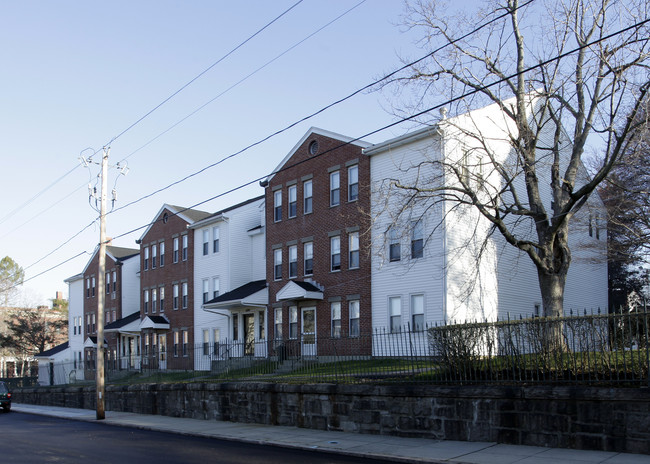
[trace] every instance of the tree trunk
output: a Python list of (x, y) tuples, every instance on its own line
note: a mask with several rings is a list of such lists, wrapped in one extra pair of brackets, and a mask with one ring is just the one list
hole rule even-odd
[[(540, 288), (542, 296), (543, 312), (545, 317), (558, 318), (564, 315), (564, 293), (566, 278), (566, 271), (562, 271), (554, 274), (550, 274), (538, 269), (538, 276)], [(567, 346), (565, 341), (562, 321), (556, 320), (543, 321), (541, 326), (542, 345), (546, 354), (551, 355), (554, 353), (566, 351)]]

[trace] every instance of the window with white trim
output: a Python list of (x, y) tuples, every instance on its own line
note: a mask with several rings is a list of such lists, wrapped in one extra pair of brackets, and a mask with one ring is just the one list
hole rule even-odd
[(358, 165), (348, 167), (348, 201), (354, 201), (358, 200), (359, 194), (358, 171)]
[(213, 227), (212, 231), (213, 245), (213, 253), (218, 253), (220, 250), (220, 228), (218, 227)]
[(341, 266), (340, 243), (340, 236), (334, 236), (330, 238), (330, 244), (331, 266), (331, 271), (336, 271), (340, 270)]
[(188, 259), (188, 235), (183, 235), (182, 238), (182, 260), (185, 261)]
[(188, 307), (188, 283), (183, 281), (182, 286), (182, 308), (185, 309)]
[(144, 290), (144, 314), (148, 314), (149, 306), (149, 290)]
[(209, 229), (203, 229), (202, 233), (203, 237), (202, 252), (203, 256), (207, 256), (209, 253), (209, 244), (210, 246), (209, 239)]
[(213, 295), (212, 293), (213, 298), (217, 298), (220, 294), (220, 279), (216, 277), (214, 279), (213, 277), (212, 283)]
[(164, 312), (164, 307), (165, 291), (164, 286), (160, 286), (159, 289), (159, 298), (160, 296), (159, 303), (159, 312), (162, 313)]
[(274, 252), (274, 279), (277, 280), (281, 280), (282, 278), (282, 249), (275, 249)]
[(281, 221), (282, 217), (282, 191), (281, 189), (274, 191), (274, 222), (278, 222)]
[(155, 244), (151, 246), (152, 254), (152, 261), (151, 265), (152, 269), (155, 269), (157, 266), (157, 251), (158, 249), (156, 244)]
[(289, 278), (293, 278), (297, 277), (297, 246), (293, 245), (288, 247), (289, 261), (288, 272), (289, 270)]
[(281, 340), (282, 338), (282, 308), (275, 308), (274, 315), (274, 339), (277, 340)]
[(400, 236), (398, 230), (394, 227), (389, 228), (389, 258), (390, 262), (395, 262), (401, 260), (401, 249)]
[(389, 307), (390, 327), (390, 331), (393, 333), (400, 332), (402, 323), (401, 320), (401, 297), (389, 297)]
[(149, 247), (145, 247), (144, 250), (144, 257), (143, 268), (146, 272), (149, 268), (149, 254), (150, 252)]
[(423, 258), (424, 242), (424, 229), (421, 219), (412, 224), (411, 237), (411, 259)]
[(341, 338), (341, 302), (331, 302), (331, 336), (334, 338)]
[(297, 185), (293, 185), (288, 187), (288, 217), (293, 218), (297, 216)]
[(298, 310), (297, 306), (289, 306), (289, 339), (298, 339)]
[(151, 312), (156, 314), (158, 302), (158, 293), (156, 288), (152, 288), (154, 289), (151, 289)]
[(164, 264), (165, 252), (165, 242), (163, 241), (164, 242), (160, 242), (159, 246), (160, 250), (160, 267), (163, 267), (165, 263)]
[(340, 175), (339, 171), (335, 171), (330, 173), (330, 206), (338, 206), (340, 203)]
[(349, 269), (359, 268), (360, 264), (359, 260), (360, 256), (359, 245), (359, 232), (351, 232), (349, 235)]
[(202, 293), (202, 299), (203, 303), (205, 303), (210, 300), (209, 299), (209, 280), (207, 279), (203, 279), (202, 284), (202, 288), (203, 292)]
[(308, 180), (303, 182), (303, 187), (304, 207), (303, 214), (308, 214), (313, 212), (313, 193), (312, 189), (313, 187), (312, 180)]
[(424, 330), (424, 295), (420, 294), (415, 295), (411, 295), (411, 311), (412, 325), (411, 330), (418, 331)]
[(210, 341), (210, 334), (208, 329), (203, 329), (203, 347), (202, 345), (203, 351), (203, 355), (208, 357), (209, 353)]
[(176, 237), (173, 240), (173, 263), (178, 263), (179, 259), (179, 239), (180, 238)]
[(349, 300), (349, 337), (360, 337), (360, 304), (359, 300)]
[(313, 242), (304, 242), (304, 275), (306, 276), (313, 275)]
[(173, 310), (178, 310), (179, 306), (179, 285), (174, 283), (173, 288)]

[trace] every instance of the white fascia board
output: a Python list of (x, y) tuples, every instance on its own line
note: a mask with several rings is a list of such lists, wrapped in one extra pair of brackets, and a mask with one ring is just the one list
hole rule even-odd
[(209, 217), (200, 221), (198, 221), (192, 224), (188, 225), (187, 229), (196, 229), (204, 227), (204, 226), (219, 222), (227, 222), (230, 218), (222, 214), (218, 215)]
[(442, 133), (440, 126), (437, 124), (432, 126), (428, 126), (413, 132), (405, 134), (371, 146), (363, 150), (363, 154), (370, 156), (387, 151), (395, 149), (404, 145), (412, 143), (430, 137), (441, 137)]

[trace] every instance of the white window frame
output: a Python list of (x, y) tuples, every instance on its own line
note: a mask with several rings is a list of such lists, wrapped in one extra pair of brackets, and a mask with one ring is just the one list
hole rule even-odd
[(187, 234), (183, 235), (182, 236), (182, 260), (187, 262), (188, 258), (189, 238)]
[(291, 278), (296, 278), (298, 275), (297, 262), (298, 264), (297, 251), (297, 245), (292, 245), (288, 247), (288, 276), (291, 280)]
[[(309, 276), (313, 275), (313, 269), (314, 249), (314, 245), (312, 241), (308, 241), (310, 242), (305, 242), (303, 247), (304, 249), (304, 275)], [(308, 261), (311, 261), (311, 265), (308, 267)]]
[[(401, 259), (401, 238), (399, 232), (394, 226), (389, 229), (388, 234), (388, 252), (389, 262), (399, 262)], [(393, 256), (393, 250), (397, 250), (396, 257)]]
[(274, 250), (274, 280), (279, 281), (277, 280), (282, 280), (282, 248), (278, 248)]
[(340, 173), (338, 170), (330, 173), (330, 190), (329, 188), (330, 196), (330, 207), (332, 207), (340, 205)]
[(421, 219), (413, 222), (411, 228), (411, 258), (415, 259), (424, 258), (424, 225)]
[(289, 306), (289, 339), (298, 339), (298, 306)]
[(212, 231), (213, 237), (213, 253), (216, 253), (215, 254), (220, 252), (220, 228), (218, 227), (213, 227)]
[(165, 242), (163, 241), (159, 243), (160, 253), (160, 255), (159, 266), (162, 267), (164, 266), (164, 262), (165, 246)]
[(402, 311), (401, 296), (393, 296), (388, 298), (388, 305), (389, 313), (388, 311), (390, 332), (393, 333), (400, 332), (402, 327)]
[(341, 336), (342, 327), (341, 306), (341, 301), (330, 302), (331, 314), (331, 338), (340, 338)]
[(411, 326), (411, 331), (422, 331), (426, 328), (424, 327), (425, 321), (425, 309), (424, 294), (412, 294), (410, 297)]
[(274, 207), (273, 216), (274, 222), (280, 222), (282, 219), (282, 189), (279, 189), (273, 192), (274, 198)]
[(337, 272), (341, 270), (341, 238), (339, 235), (330, 237), (330, 272)]
[(356, 299), (348, 301), (349, 315), (349, 337), (360, 337), (360, 300)]
[(307, 180), (303, 182), (303, 214), (309, 214), (313, 212), (313, 185), (312, 180)]
[(348, 261), (349, 269), (356, 269), (360, 267), (360, 253), (359, 232), (350, 232), (348, 238), (349, 244)]
[(292, 185), (288, 187), (288, 218), (295, 218), (297, 215), (297, 185)]
[(208, 301), (209, 301), (209, 280), (207, 279), (203, 279), (202, 282), (202, 300), (204, 304)]
[(182, 309), (187, 309), (188, 307), (188, 301), (189, 300), (188, 293), (188, 283), (186, 282), (182, 282)]
[(357, 201), (359, 197), (358, 167), (358, 165), (355, 165), (348, 167), (348, 201), (350, 202)]
[(209, 248), (210, 242), (209, 238), (210, 233), (209, 229), (203, 229), (202, 232), (203, 237), (202, 250), (202, 255), (206, 257), (209, 253)]
[(213, 297), (213, 298), (217, 298), (220, 294), (220, 279), (217, 277), (213, 277), (212, 281)]

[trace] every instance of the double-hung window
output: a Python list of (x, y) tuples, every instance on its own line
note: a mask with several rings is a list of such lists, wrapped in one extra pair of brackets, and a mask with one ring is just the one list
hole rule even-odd
[(282, 190), (276, 190), (274, 193), (274, 221), (277, 222), (281, 221), (282, 217)]
[(179, 259), (179, 239), (180, 238), (176, 237), (173, 240), (173, 261), (174, 263), (178, 263)]
[(203, 298), (203, 303), (206, 303), (209, 299), (209, 281), (208, 279), (204, 279), (202, 282), (202, 286), (203, 292), (202, 294)]
[(298, 339), (298, 310), (297, 306), (289, 306), (289, 339)]
[(178, 357), (179, 349), (179, 333), (176, 329), (173, 333), (173, 355), (174, 357)]
[(185, 261), (188, 259), (188, 235), (183, 235), (182, 238), (182, 260)]
[(91, 296), (95, 297), (96, 281), (95, 277), (92, 277), (91, 280)]
[(106, 272), (108, 273), (105, 273), (105, 284), (106, 290), (105, 288), (106, 294), (110, 294), (111, 274), (110, 272)]
[(155, 288), (151, 290), (151, 312), (156, 314), (158, 302), (158, 296), (157, 289)]
[(401, 297), (389, 297), (389, 306), (390, 328), (391, 333), (401, 332)]
[(163, 267), (165, 263), (164, 264), (165, 252), (165, 244), (164, 242), (160, 242), (159, 246), (160, 250), (160, 257), (159, 264), (160, 262), (160, 267)]
[(164, 312), (164, 308), (165, 290), (164, 286), (160, 286), (162, 287), (159, 287), (159, 312), (162, 313)]
[(149, 306), (149, 290), (145, 290), (144, 293), (144, 314), (148, 314)]
[(293, 245), (288, 247), (289, 261), (289, 278), (293, 278), (297, 277), (298, 273), (297, 268), (297, 246)]
[(353, 232), (349, 234), (349, 269), (359, 268), (359, 257), (360, 253), (359, 248), (359, 232)]
[(209, 353), (210, 339), (209, 330), (207, 329), (203, 329), (203, 355), (208, 357)]
[(281, 280), (282, 278), (282, 249), (275, 249), (274, 252), (274, 279), (277, 280)]
[(215, 298), (219, 296), (220, 294), (220, 279), (216, 277), (214, 278), (213, 279), (213, 298)]
[(395, 227), (391, 227), (389, 231), (389, 259), (391, 262), (400, 261), (401, 257), (401, 251), (400, 236), (398, 231)]
[(288, 217), (293, 218), (297, 216), (297, 188), (296, 184), (288, 187)]
[(152, 252), (152, 261), (151, 265), (152, 269), (155, 269), (157, 266), (157, 251), (158, 249), (156, 244), (155, 244), (151, 246)]
[(411, 237), (411, 258), (422, 258), (424, 249), (424, 234), (422, 221), (417, 221), (412, 224)]
[(338, 206), (340, 203), (340, 171), (335, 171), (330, 173), (330, 206)]
[(145, 271), (149, 269), (149, 259), (150, 251), (149, 247), (145, 247), (144, 250), (144, 257), (143, 268)]
[(220, 231), (219, 227), (213, 227), (212, 231), (213, 235), (213, 253), (218, 253), (220, 249)]
[(117, 275), (116, 271), (112, 271), (112, 282), (113, 286), (112, 291), (115, 292), (116, 292), (117, 282)]
[(359, 193), (358, 172), (358, 165), (348, 167), (348, 201), (354, 201), (358, 200)]
[(424, 330), (424, 295), (420, 294), (416, 295), (411, 295), (411, 309), (412, 325), (411, 330), (418, 331)]
[(340, 236), (335, 236), (330, 238), (331, 267), (331, 271), (339, 271), (341, 267), (341, 261), (340, 240)]
[(303, 187), (304, 207), (303, 214), (308, 214), (313, 212), (313, 193), (312, 189), (313, 187), (312, 180), (308, 180), (303, 183)]
[(202, 232), (203, 237), (202, 252), (203, 256), (207, 256), (209, 253), (209, 229), (204, 229)]
[(182, 283), (182, 308), (185, 309), (188, 307), (188, 284), (189, 283), (186, 282)]
[(274, 340), (278, 340), (282, 339), (282, 308), (276, 308), (274, 314)]
[(173, 309), (176, 310), (179, 308), (179, 285), (174, 283), (173, 288)]
[(305, 242), (304, 245), (304, 275), (306, 276), (313, 275), (313, 242)]
[(334, 338), (341, 338), (341, 302), (331, 302), (331, 336)]
[(358, 337), (360, 334), (360, 309), (359, 300), (349, 300), (349, 337)]
[(189, 340), (189, 334), (187, 329), (183, 329), (185, 330), (182, 330), (182, 355), (186, 358), (189, 354), (188, 350)]

